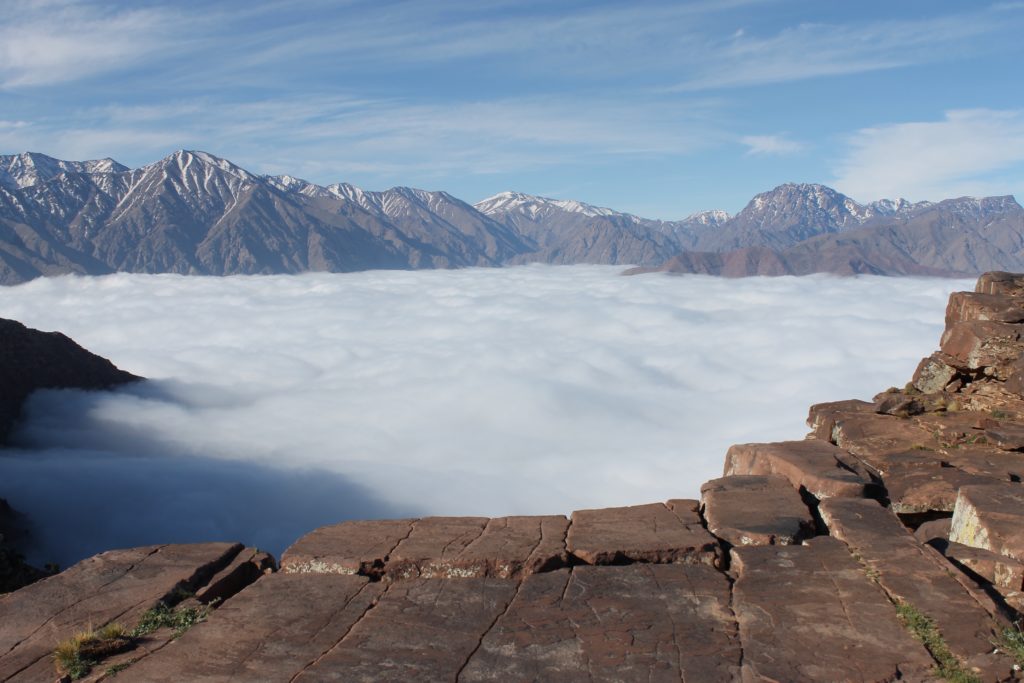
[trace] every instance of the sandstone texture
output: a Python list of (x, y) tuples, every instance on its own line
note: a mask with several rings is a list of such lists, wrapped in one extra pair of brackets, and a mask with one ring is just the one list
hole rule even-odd
[(941, 348), (924, 360), (908, 386), (886, 389), (871, 401), (849, 400), (811, 406), (806, 440), (732, 446), (725, 457), (724, 476), (703, 484), (700, 498), (573, 512), (568, 516), (456, 517), (342, 522), (309, 532), (283, 554), (279, 572), (270, 556), (255, 549), (221, 543), (111, 551), (0, 598), (0, 680), (52, 681), (57, 677), (51, 652), (74, 633), (116, 622), (133, 625), (152, 607), (198, 610), (190, 628), (130, 636), (116, 651), (98, 658), (83, 680), (174, 681), (767, 681), (1020, 681), (1024, 652), (1015, 648), (1024, 603), (1024, 377), (1019, 369), (1024, 343), (1016, 331), (1024, 304), (1024, 275), (989, 273), (979, 279), (977, 292), (952, 295)]

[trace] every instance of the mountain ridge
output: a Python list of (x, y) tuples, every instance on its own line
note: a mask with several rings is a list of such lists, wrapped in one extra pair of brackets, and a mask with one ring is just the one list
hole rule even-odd
[(371, 192), (344, 182), (323, 186), (288, 175), (259, 175), (205, 151), (181, 150), (134, 170), (108, 158), (83, 162), (65, 161), (34, 152), (0, 156), (0, 284), (14, 284), (38, 277), (69, 273), (156, 272), (212, 275), (499, 266), (529, 263), (638, 265), (641, 273), (653, 270), (734, 275), (801, 274), (812, 272), (961, 275), (995, 269), (1024, 269), (1024, 211), (1012, 196), (949, 199), (938, 202), (883, 200), (862, 204), (825, 185), (789, 182), (757, 195), (735, 216), (719, 210), (702, 211), (676, 221), (650, 219), (575, 200), (547, 198), (508, 190), (471, 205), (449, 193), (400, 186)]

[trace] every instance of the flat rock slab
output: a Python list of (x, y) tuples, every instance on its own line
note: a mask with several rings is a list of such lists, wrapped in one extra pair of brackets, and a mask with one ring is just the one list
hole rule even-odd
[(806, 537), (813, 536), (815, 525), (809, 509), (789, 480), (778, 475), (736, 475), (712, 480), (702, 485), (701, 490), (704, 515), (710, 532), (733, 546), (789, 544), (795, 543)]
[(979, 591), (969, 591), (964, 583), (954, 574), (955, 570), (931, 549), (920, 544), (891, 511), (870, 500), (837, 499), (823, 502), (819, 510), (832, 535), (846, 543), (850, 550), (858, 555), (876, 577), (879, 584), (893, 600), (909, 604), (933, 620), (952, 653), (968, 666), (992, 676), (1009, 677), (1013, 662), (1003, 656), (987, 655), (1003, 626), (993, 621), (994, 606), (982, 603), (988, 598)]
[(736, 624), (729, 607), (729, 582), (723, 574), (708, 566), (637, 564), (613, 567), (578, 567), (527, 577), (507, 612), (495, 623), (459, 677), (459, 681), (735, 681), (739, 675), (740, 651)]
[(735, 547), (733, 569), (739, 574), (734, 586), (733, 607), (738, 620), (743, 651), (743, 681), (863, 681), (926, 680), (934, 662), (926, 651), (900, 624), (894, 607), (879, 588), (870, 581), (842, 543), (829, 537), (818, 537), (798, 546)]
[(281, 560), (281, 572), (292, 573), (374, 574), (381, 572), (391, 552), (411, 533), (413, 520), (390, 520), (352, 521), (319, 528), (301, 538), (283, 553)]
[(774, 474), (783, 476), (796, 488), (805, 490), (818, 499), (836, 496), (862, 497), (876, 494), (875, 487), (866, 474), (859, 474), (854, 471), (860, 464), (847, 453), (829, 442), (818, 439), (808, 439), (801, 441), (733, 445), (727, 452), (724, 472), (724, 476), (745, 475), (767, 475)]
[(720, 556), (720, 545), (700, 524), (687, 524), (665, 504), (657, 503), (648, 505), (573, 511), (567, 538), (567, 548), (570, 553), (584, 563), (594, 565), (622, 564), (627, 562), (715, 564)]
[(311, 665), (338, 644), (380, 596), (386, 585), (359, 576), (332, 574), (288, 574), (278, 573), (261, 579), (231, 599), (207, 619), (167, 646), (135, 663), (117, 676), (117, 680), (149, 682), (168, 681), (287, 681)]
[(179, 589), (197, 590), (232, 561), (243, 548), (240, 544), (209, 543), (205, 544), (155, 546), (105, 552), (80, 562), (63, 572), (0, 598), (0, 680), (52, 680), (55, 676), (51, 654), (57, 643), (91, 627), (97, 628), (114, 621), (132, 627), (144, 612)]
[(966, 486), (960, 489), (954, 511), (949, 540), (968, 546), (985, 549), (1024, 562), (1024, 488), (1019, 483), (987, 486)]
[(362, 617), (345, 637), (294, 680), (301, 681), (337, 681), (374, 683), (380, 681), (454, 681), (486, 633), (511, 602), (519, 584), (515, 581), (486, 578), (460, 579), (414, 579), (390, 583), (376, 605)]

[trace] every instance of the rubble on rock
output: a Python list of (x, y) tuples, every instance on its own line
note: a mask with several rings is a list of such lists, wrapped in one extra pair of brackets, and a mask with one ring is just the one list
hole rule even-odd
[(126, 681), (329, 680), (362, 681), (456, 680), (919, 681), (1020, 681), (1023, 651), (1011, 648), (1024, 601), (1024, 339), (1017, 328), (1024, 320), (1024, 276), (990, 272), (979, 279), (977, 292), (952, 295), (940, 349), (922, 363), (909, 386), (884, 392), (873, 401), (842, 401), (812, 406), (807, 420), (812, 431), (804, 441), (732, 446), (721, 477), (704, 484), (700, 501), (682, 499), (629, 507), (577, 511), (568, 517), (434, 518), (345, 522), (312, 531), (284, 552), (279, 573), (265, 554), (228, 545), (167, 546), (106, 553), (0, 599), (0, 679), (52, 681), (50, 650), (78, 630), (134, 620), (159, 601), (179, 600), (183, 586), (195, 595), (181, 604), (207, 604), (203, 621), (179, 636), (159, 631), (93, 667), (90, 680), (103, 680), (110, 665)]

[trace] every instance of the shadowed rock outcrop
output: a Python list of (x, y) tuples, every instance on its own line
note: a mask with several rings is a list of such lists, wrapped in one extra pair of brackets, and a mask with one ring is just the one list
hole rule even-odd
[(24, 402), (32, 392), (41, 389), (69, 388), (80, 389), (105, 389), (142, 379), (115, 367), (110, 361), (85, 350), (69, 338), (59, 332), (43, 332), (26, 327), (17, 321), (0, 319), (0, 384), (4, 388), (0, 393), (0, 445), (5, 443), (20, 413)]
[(343, 522), (312, 531), (284, 552), (280, 573), (264, 553), (227, 544), (148, 548), (103, 554), (0, 600), (0, 678), (46, 681), (54, 676), (46, 651), (78, 630), (133, 617), (148, 605), (190, 588), (182, 604), (207, 605), (204, 619), (177, 639), (167, 631), (131, 643), (131, 650), (98, 663), (88, 680), (102, 680), (111, 663), (127, 681), (329, 680), (582, 681), (1020, 681), (1024, 652), (1012, 648), (1024, 602), (1024, 403), (1017, 363), (1024, 353), (1024, 339), (1009, 331), (1024, 304), (1024, 276), (993, 272), (979, 279), (977, 295), (952, 296), (940, 349), (922, 364), (910, 385), (881, 392), (873, 401), (839, 401), (810, 407), (806, 440), (733, 446), (726, 455), (725, 476), (703, 484), (701, 498), (552, 515), (496, 518), (458, 517)]

